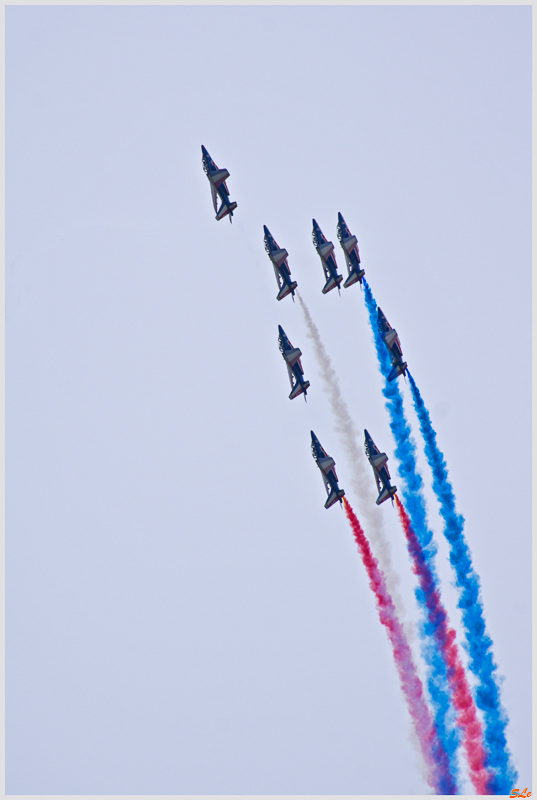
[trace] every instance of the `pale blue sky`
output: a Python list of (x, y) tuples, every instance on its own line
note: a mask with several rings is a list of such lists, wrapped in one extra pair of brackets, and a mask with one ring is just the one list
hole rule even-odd
[[(512, 722), (507, 731), (522, 785), (531, 787), (531, 448), (531, 7), (171, 7), (10, 6), (6, 10), (6, 283), (7, 289), (6, 792), (16, 794), (385, 794), (426, 792), (408, 736), (410, 724), (389, 650), (346, 519), (338, 507), (325, 511), (323, 485), (308, 448), (311, 427), (336, 461), (340, 482), (360, 517), (298, 304), (274, 299), (278, 289), (263, 244), (263, 223), (288, 252), (292, 272), (332, 355), (352, 416), (396, 462), (360, 288), (322, 296), (322, 269), (310, 239), (314, 216), (344, 262), (335, 234), (338, 210), (357, 236), (367, 279), (387, 317), (399, 332), (405, 358), (429, 408), (447, 462), (483, 589), (485, 612), (504, 682), (503, 698)], [(238, 202), (233, 224), (216, 223), (199, 150), (203, 142), (218, 165), (230, 169), (230, 197)], [(290, 401), (286, 369), (277, 346), (278, 323), (302, 351), (309, 398)], [(411, 616), (413, 581), (395, 511), (382, 507)], [(439, 569), (453, 622), (460, 631), (446, 550), (439, 538)], [(429, 491), (431, 519), (440, 533), (434, 500)]]

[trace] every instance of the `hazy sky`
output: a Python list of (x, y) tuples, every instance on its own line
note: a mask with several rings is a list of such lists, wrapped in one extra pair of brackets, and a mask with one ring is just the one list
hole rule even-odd
[[(335, 245), (339, 266), (345, 267), (335, 232), (338, 210), (358, 237), (366, 278), (389, 321), (399, 332), (405, 358), (431, 412), (473, 553), (510, 721), (507, 733), (522, 787), (531, 787), (531, 8), (526, 6), (381, 7), (7, 6), (6, 11), (6, 283), (7, 287), (6, 792), (14, 794), (420, 794), (427, 791), (409, 736), (409, 721), (390, 651), (349, 526), (339, 506), (326, 511), (323, 484), (310, 452), (311, 427), (336, 461), (341, 485), (361, 517), (298, 303), (276, 301), (277, 285), (263, 245), (263, 223), (289, 252), (289, 265), (327, 346), (357, 428), (368, 428), (398, 479), (374, 349), (359, 286), (322, 296), (323, 273), (311, 240), (312, 216)], [(215, 221), (200, 145), (232, 173), (227, 185), (238, 205), (233, 224)], [(411, 621), (417, 619), (409, 561), (394, 508), (381, 506)], [(309, 398), (290, 401), (287, 373), (277, 345), (278, 323), (302, 353)], [(437, 533), (445, 601), (460, 632), (456, 598), (434, 497), (428, 487), (430, 517)], [(406, 408), (417, 433), (408, 387), (403, 386)]]

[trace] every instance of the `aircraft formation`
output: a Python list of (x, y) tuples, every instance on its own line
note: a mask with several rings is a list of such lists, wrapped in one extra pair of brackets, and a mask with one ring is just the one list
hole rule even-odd
[[(344, 509), (376, 599), (378, 614), (392, 647), (394, 661), (424, 763), (428, 784), (436, 794), (460, 794), (461, 760), (476, 794), (508, 794), (518, 778), (506, 740), (507, 715), (501, 700), (492, 640), (487, 632), (479, 582), (464, 531), (464, 519), (456, 510), (453, 489), (428, 411), (403, 355), (400, 338), (375, 300), (361, 263), (357, 240), (338, 211), (337, 232), (348, 272), (345, 281), (338, 270), (334, 245), (326, 237), (315, 219), (311, 220), (313, 245), (321, 261), (324, 279), (323, 294), (360, 284), (374, 339), (377, 360), (384, 383), (382, 391), (396, 445), (395, 456), (402, 485), (399, 496), (397, 487), (391, 483), (387, 454), (380, 451), (369, 432), (364, 428), (364, 451), (373, 473), (379, 507), (389, 499), (396, 509), (405, 537), (409, 558), (417, 583), (415, 594), (422, 615), (419, 628), (423, 658), (426, 664), (426, 679), (424, 687), (394, 599), (397, 579), (381, 548), (373, 555), (372, 545), (381, 541), (378, 525), (368, 512), (368, 537), (339, 484), (334, 458), (324, 449), (315, 433), (311, 430), (311, 450), (327, 495), (324, 505), (327, 510), (339, 502)], [(434, 534), (429, 525), (421, 475), (397, 377), (407, 378), (425, 446), (426, 459), (432, 474), (432, 487), (440, 506), (444, 534), (450, 549), (450, 560), (454, 569), (462, 617), (463, 645), (469, 655), (468, 668), (463, 667), (459, 646), (444, 605), (435, 567), (436, 547), (428, 547)], [(310, 328), (317, 330), (291, 275), (288, 251), (277, 244), (267, 226), (263, 226), (264, 246), (275, 272), (278, 302), (296, 294)], [(238, 204), (231, 201), (226, 181), (230, 171), (218, 168), (202, 145), (202, 164), (208, 179), (217, 221), (232, 215)], [(277, 342), (288, 371), (291, 401), (303, 393), (305, 401), (311, 383), (305, 379), (300, 348), (294, 347), (280, 324)], [(354, 459), (359, 450), (353, 448), (354, 429), (342, 397), (337, 396), (328, 371), (322, 374), (335, 417), (349, 420), (341, 442)], [(359, 502), (369, 502), (370, 495), (359, 479)], [(320, 340), (316, 344), (325, 361), (329, 359)], [(467, 677), (468, 669), (473, 674), (473, 689)]]

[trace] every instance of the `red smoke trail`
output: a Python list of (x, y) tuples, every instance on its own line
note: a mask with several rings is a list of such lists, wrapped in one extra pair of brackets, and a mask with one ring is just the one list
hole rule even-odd
[(344, 506), (363, 560), (376, 601), (380, 621), (385, 627), (393, 649), (394, 658), (402, 687), (424, 759), (428, 769), (428, 784), (439, 794), (458, 794), (458, 789), (450, 772), (447, 755), (440, 741), (423, 693), (423, 687), (417, 673), (403, 628), (397, 617), (394, 604), (387, 590), (383, 573), (380, 569), (358, 520), (346, 498), (343, 497)]
[(418, 577), (425, 599), (429, 620), (432, 625), (434, 637), (441, 651), (446, 664), (449, 684), (453, 703), (457, 713), (457, 723), (463, 734), (463, 745), (470, 770), (470, 777), (477, 795), (491, 794), (487, 787), (491, 777), (485, 768), (486, 756), (483, 744), (483, 732), (463, 666), (460, 660), (454, 630), (449, 626), (447, 614), (440, 599), (438, 590), (418, 539), (411, 526), (410, 519), (396, 494), (395, 496), (398, 512), (407, 540), (409, 552), (413, 561), (413, 571)]

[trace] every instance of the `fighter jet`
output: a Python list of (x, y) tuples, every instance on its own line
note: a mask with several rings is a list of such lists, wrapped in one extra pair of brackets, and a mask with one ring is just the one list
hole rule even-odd
[(326, 279), (325, 285), (321, 291), (325, 294), (337, 287), (339, 293), (339, 286), (343, 278), (337, 271), (337, 266), (334, 253), (334, 247), (332, 243), (327, 241), (315, 219), (313, 219), (313, 242), (317, 252), (320, 256)]
[[(224, 217), (229, 214), (230, 223), (232, 220), (233, 212), (237, 206), (237, 202), (231, 202), (229, 198), (229, 192), (226, 181), (230, 174), (227, 169), (219, 169), (210, 156), (206, 149), (202, 144), (202, 160), (203, 168), (210, 182), (213, 205), (216, 212), (216, 220), (220, 221)], [(221, 201), (220, 209), (218, 208), (218, 197)]]
[(367, 430), (364, 430), (365, 438), (365, 451), (368, 459), (373, 469), (375, 479), (379, 494), (375, 504), (379, 505), (389, 498), (393, 501), (393, 495), (397, 492), (397, 487), (390, 485), (390, 475), (386, 463), (388, 459), (385, 453), (380, 453)]
[(357, 282), (361, 285), (365, 270), (361, 266), (357, 237), (351, 234), (341, 213), (338, 211), (338, 216), (337, 235), (343, 250), (348, 272), (348, 276), (343, 285), (347, 288)]
[(310, 381), (305, 381), (303, 377), (304, 374), (300, 359), (302, 354), (300, 349), (293, 347), (280, 324), (279, 327), (279, 348), (286, 363), (291, 385), (291, 392), (288, 399), (293, 399), (303, 392), (305, 400), (306, 399), (307, 391), (310, 385)]
[(294, 301), (294, 291), (297, 286), (297, 282), (291, 280), (290, 271), (287, 261), (288, 253), (285, 249), (280, 249), (266, 226), (264, 226), (264, 241), (266, 251), (273, 265), (274, 270), (279, 290), (277, 297), (278, 302), (291, 293)]
[(391, 327), (379, 306), (378, 309), (378, 326), (380, 331), (389, 350), (392, 363), (394, 365), (388, 376), (388, 381), (393, 381), (399, 374), (404, 376), (407, 368), (407, 363), (403, 361), (402, 354), (402, 348), (396, 330)]
[(337, 475), (335, 469), (335, 462), (326, 452), (312, 430), (311, 433), (311, 446), (313, 456), (321, 472), (323, 480), (328, 496), (325, 505), (326, 510), (339, 500), (341, 504), (345, 491), (339, 488)]

